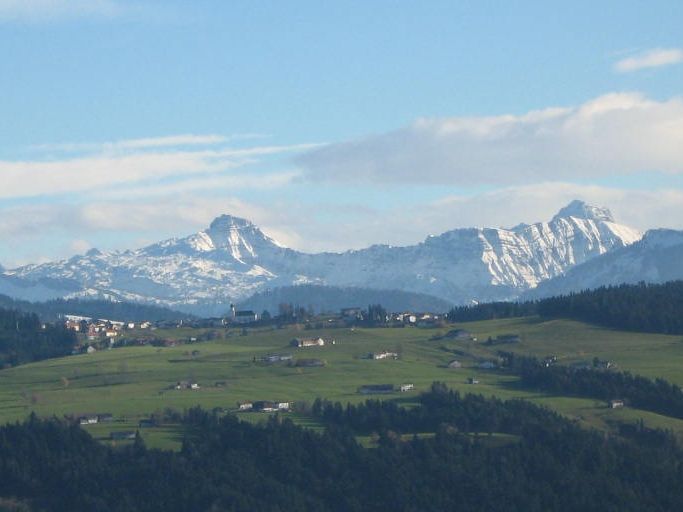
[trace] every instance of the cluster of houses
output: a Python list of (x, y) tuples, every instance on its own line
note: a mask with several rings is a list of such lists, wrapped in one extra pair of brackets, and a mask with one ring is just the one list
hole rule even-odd
[[(430, 327), (440, 325), (445, 318), (445, 315), (427, 312), (423, 313), (411, 312), (399, 312), (395, 313), (386, 313), (385, 322), (389, 324), (398, 324), (423, 327)], [(367, 314), (365, 309), (358, 307), (349, 307), (340, 309), (339, 318), (346, 323), (351, 323), (362, 322)]]
[(138, 322), (128, 322), (103, 319), (94, 319), (90, 317), (71, 315), (65, 315), (65, 327), (75, 332), (86, 335), (89, 341), (95, 341), (103, 339), (113, 339), (118, 337), (123, 330), (144, 329), (152, 329), (156, 327), (149, 321)]
[(277, 412), (286, 412), (290, 410), (291, 404), (289, 401), (243, 401), (237, 403), (238, 411), (245, 412), (262, 412), (266, 413)]

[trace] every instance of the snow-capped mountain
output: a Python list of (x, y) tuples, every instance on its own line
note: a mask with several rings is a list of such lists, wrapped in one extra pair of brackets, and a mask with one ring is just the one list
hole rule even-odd
[(538, 298), (564, 294), (602, 286), (641, 282), (658, 283), (683, 279), (683, 231), (657, 229), (646, 232), (641, 240), (631, 245), (615, 250), (570, 269), (564, 275), (542, 283), (536, 288), (526, 293), (524, 298)]
[(308, 254), (283, 247), (249, 221), (227, 215), (216, 218), (207, 229), (185, 238), (168, 240), (133, 251), (103, 253), (96, 250), (62, 261), (7, 270), (0, 274), (0, 293), (28, 299), (82, 296), (100, 297), (160, 304), (184, 309), (238, 301), (264, 289), (297, 284), (312, 284), (400, 290), (431, 295), (456, 303), (513, 298), (547, 280), (562, 274), (572, 267), (612, 250), (630, 245), (642, 237), (638, 231), (616, 223), (608, 210), (573, 201), (548, 222), (509, 228), (472, 228), (452, 230), (413, 246), (397, 247), (378, 245), (361, 250), (333, 253)]

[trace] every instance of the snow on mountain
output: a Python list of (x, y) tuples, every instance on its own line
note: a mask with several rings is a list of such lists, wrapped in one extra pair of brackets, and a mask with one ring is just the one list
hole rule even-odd
[(154, 303), (182, 309), (207, 307), (242, 300), (264, 289), (301, 284), (400, 290), (431, 295), (455, 303), (513, 298), (545, 281), (562, 274), (572, 267), (612, 250), (630, 245), (642, 237), (638, 231), (616, 223), (608, 210), (573, 201), (549, 221), (509, 228), (472, 228), (452, 230), (413, 246), (397, 247), (378, 245), (361, 250), (333, 253), (308, 254), (283, 247), (247, 220), (227, 215), (216, 218), (207, 229), (185, 238), (167, 240), (137, 250), (107, 253), (94, 250), (67, 260), (6, 270), (0, 276), (0, 293), (36, 300), (36, 296), (81, 296)]
[(524, 298), (538, 298), (563, 294), (602, 286), (641, 282), (660, 283), (673, 280), (683, 279), (683, 231), (659, 229), (647, 231), (641, 240), (628, 246), (613, 251), (570, 269), (564, 275), (542, 283), (535, 289), (525, 293)]

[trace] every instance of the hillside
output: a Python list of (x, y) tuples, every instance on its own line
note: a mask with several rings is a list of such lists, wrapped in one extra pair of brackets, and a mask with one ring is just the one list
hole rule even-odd
[(301, 285), (297, 286), (277, 288), (260, 292), (240, 303), (240, 308), (258, 311), (268, 310), (272, 314), (277, 314), (279, 305), (284, 303), (298, 305), (305, 307), (311, 306), (316, 313), (333, 312), (338, 313), (343, 307), (365, 307), (369, 304), (380, 304), (389, 311), (416, 311), (445, 312), (449, 310), (452, 304), (444, 300), (424, 294), (408, 292), (397, 290), (375, 290), (367, 288), (322, 286), (318, 285)]
[(683, 281), (672, 281), (660, 284), (641, 283), (609, 286), (526, 302), (501, 302), (455, 307), (449, 311), (448, 316), (451, 321), (471, 321), (539, 315), (545, 318), (569, 318), (623, 330), (672, 334), (683, 334), (683, 319), (680, 314), (683, 309)]
[(4, 295), (0, 295), (0, 308), (11, 309), (38, 315), (44, 322), (54, 322), (61, 321), (65, 315), (71, 315), (122, 321), (127, 320), (136, 322), (141, 321), (178, 320), (190, 317), (190, 315), (171, 310), (163, 307), (140, 304), (102, 300), (66, 299), (58, 299), (42, 302), (32, 302), (14, 299)]
[[(131, 429), (153, 412), (170, 408), (180, 411), (193, 406), (234, 410), (240, 400), (288, 400), (311, 404), (318, 396), (334, 401), (358, 403), (368, 397), (358, 392), (358, 387), (369, 384), (414, 384), (414, 391), (384, 395), (382, 399), (411, 399), (438, 380), (463, 393), (472, 392), (504, 398), (521, 398), (547, 406), (587, 426), (611, 431), (618, 422), (631, 422), (642, 418), (647, 426), (670, 428), (683, 435), (683, 421), (646, 411), (629, 408), (613, 411), (605, 408), (605, 402), (589, 398), (549, 395), (520, 387), (518, 376), (497, 369), (487, 370), (477, 367), (483, 361), (496, 361), (498, 349), (542, 358), (554, 353), (562, 365), (590, 363), (595, 357), (616, 362), (620, 370), (652, 378), (662, 378), (682, 386), (683, 349), (678, 336), (622, 332), (564, 320), (542, 321), (524, 318), (459, 324), (480, 341), (441, 338), (449, 329), (400, 328), (305, 330), (295, 328), (249, 330), (246, 336), (239, 330), (222, 331), (214, 341), (164, 348), (150, 346), (119, 348), (19, 366), (0, 372), (0, 422), (24, 419), (31, 411), (43, 416), (110, 412), (122, 420), (113, 425), (103, 424), (86, 427), (97, 437), (107, 437), (110, 431)], [(177, 446), (173, 426), (141, 431), (146, 440), (155, 446)], [(258, 360), (268, 354), (290, 354), (296, 359), (319, 359), (326, 363), (321, 367), (291, 366), (286, 362), (268, 364)], [(208, 331), (200, 329), (155, 330), (154, 335), (162, 339), (177, 339), (185, 342)], [(290, 348), (292, 337), (319, 336), (337, 343), (303, 349)], [(509, 333), (519, 334), (520, 343), (487, 346), (486, 339)], [(400, 358), (378, 361), (364, 358), (369, 352), (394, 351)], [(198, 390), (173, 390), (177, 381), (194, 380), (201, 386)], [(462, 363), (462, 369), (447, 368), (454, 358)], [(466, 379), (476, 377), (480, 383), (473, 387)], [(260, 414), (248, 414), (244, 417), (259, 420)]]
[(521, 299), (533, 299), (567, 294), (578, 291), (606, 286), (640, 282), (657, 283), (683, 279), (683, 231), (659, 229), (647, 231), (641, 240), (629, 246), (620, 248), (567, 270), (563, 275), (539, 284), (538, 287), (523, 294)]

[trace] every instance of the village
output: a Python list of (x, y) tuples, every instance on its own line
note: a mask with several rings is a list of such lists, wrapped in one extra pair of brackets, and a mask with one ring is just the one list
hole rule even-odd
[[(246, 334), (248, 328), (270, 327), (282, 327), (293, 324), (302, 324), (304, 329), (323, 328), (329, 329), (359, 326), (370, 327), (405, 327), (434, 328), (446, 325), (447, 319), (445, 314), (426, 312), (419, 313), (411, 312), (388, 313), (380, 306), (371, 306), (366, 310), (360, 307), (343, 308), (336, 314), (325, 314), (315, 315), (300, 308), (289, 307), (296, 314), (271, 316), (267, 311), (259, 314), (251, 310), (239, 310), (231, 304), (229, 314), (223, 317), (169, 321), (165, 320), (149, 321), (140, 321), (104, 319), (75, 315), (64, 315), (64, 326), (79, 335), (79, 342), (73, 349), (72, 354), (93, 353), (99, 350), (115, 348), (122, 346), (142, 346), (147, 345), (168, 347), (226, 337), (229, 329), (242, 328)], [(158, 335), (157, 331), (165, 332), (180, 328), (204, 331), (195, 335), (190, 335), (183, 339)], [(319, 339), (302, 341), (307, 344), (322, 345), (323, 341)], [(205, 333), (206, 328), (213, 330)]]

